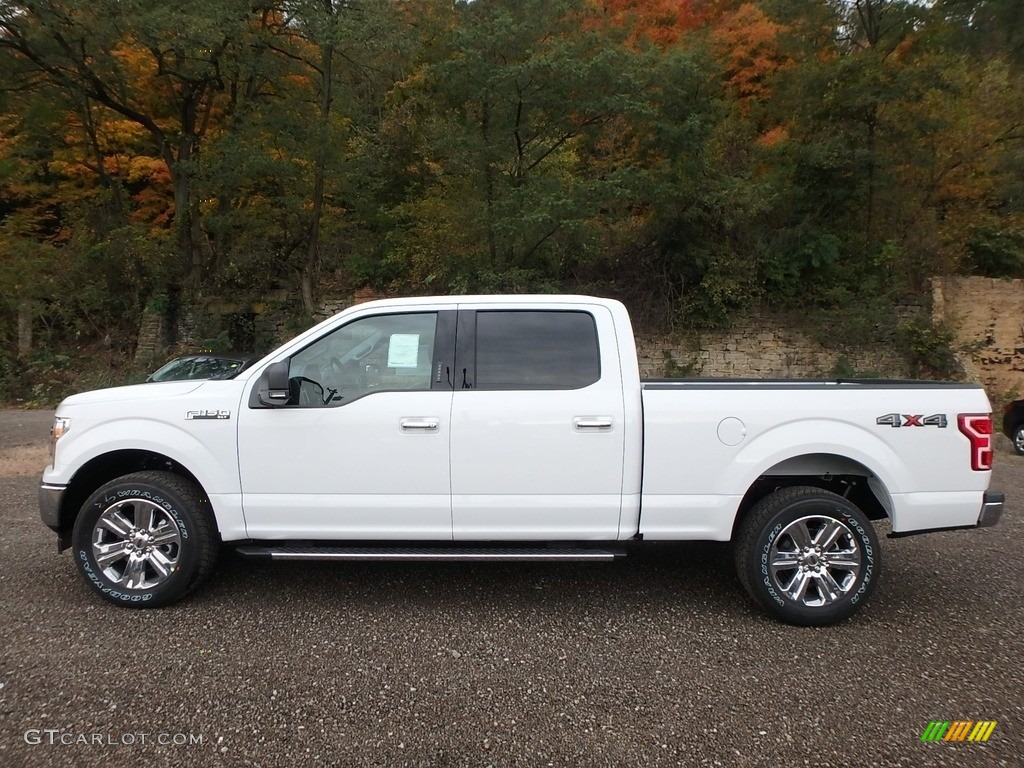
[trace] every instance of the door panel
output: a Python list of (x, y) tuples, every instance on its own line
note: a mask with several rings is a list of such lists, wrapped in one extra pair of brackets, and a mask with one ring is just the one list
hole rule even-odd
[(456, 369), (465, 386), (456, 385), (452, 413), (452, 492), (453, 526), (455, 539), (551, 539), (604, 540), (617, 538), (622, 494), (624, 435), (624, 406), (611, 317), (605, 309), (597, 306), (587, 313), (561, 311), (477, 312), (473, 323), (460, 311)]
[(239, 426), (239, 458), (244, 510), (248, 536), (259, 539), (451, 539), (449, 445), (452, 392), (449, 383), (454, 341), (454, 312), (419, 312), (359, 318), (327, 333), (290, 358), (290, 398), (287, 407), (242, 409)]

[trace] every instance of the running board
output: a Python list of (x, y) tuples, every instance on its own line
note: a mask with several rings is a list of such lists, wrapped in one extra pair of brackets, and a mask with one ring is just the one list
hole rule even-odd
[(330, 546), (308, 547), (286, 546), (242, 546), (235, 549), (238, 554), (248, 558), (284, 560), (335, 561), (493, 561), (546, 562), (611, 561), (626, 555), (623, 550), (562, 547), (563, 548), (463, 547), (335, 547)]

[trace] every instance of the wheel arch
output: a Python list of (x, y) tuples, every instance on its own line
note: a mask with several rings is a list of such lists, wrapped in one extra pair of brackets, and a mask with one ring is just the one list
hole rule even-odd
[(761, 499), (781, 488), (804, 486), (830, 491), (845, 498), (858, 507), (872, 520), (892, 518), (893, 503), (888, 489), (876, 473), (864, 464), (849, 457), (834, 453), (809, 453), (791, 457), (778, 462), (759, 474), (748, 487), (738, 506), (733, 523), (733, 538), (745, 518)]
[(83, 505), (92, 493), (104, 484), (119, 477), (135, 472), (153, 470), (169, 472), (185, 479), (195, 485), (201, 495), (207, 496), (202, 484), (184, 465), (170, 457), (154, 451), (137, 449), (121, 449), (99, 455), (89, 460), (74, 473), (62, 497), (59, 513), (59, 529), (60, 545), (62, 549), (70, 545), (70, 536), (76, 519)]

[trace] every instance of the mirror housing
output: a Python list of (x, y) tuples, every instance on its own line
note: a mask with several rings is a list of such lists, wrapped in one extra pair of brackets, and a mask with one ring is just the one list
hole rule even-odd
[(289, 367), (291, 363), (287, 360), (271, 363), (262, 373), (255, 389), (258, 401), (263, 407), (278, 407), (288, 404), (290, 395), (289, 388)]

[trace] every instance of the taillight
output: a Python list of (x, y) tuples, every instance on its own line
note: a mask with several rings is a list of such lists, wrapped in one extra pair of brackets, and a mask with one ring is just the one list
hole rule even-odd
[(969, 439), (971, 451), (971, 466), (973, 471), (991, 471), (993, 459), (992, 440), (993, 426), (990, 414), (958, 414), (958, 429)]

